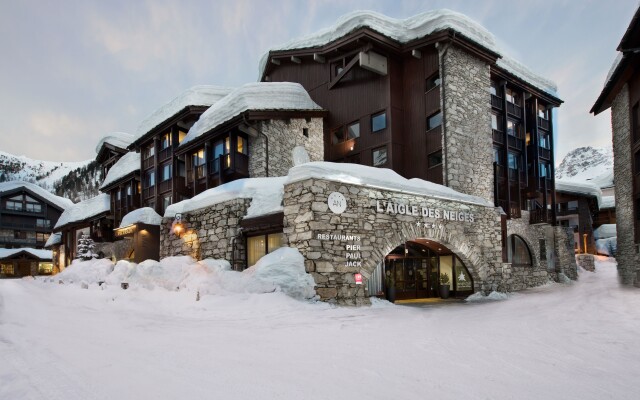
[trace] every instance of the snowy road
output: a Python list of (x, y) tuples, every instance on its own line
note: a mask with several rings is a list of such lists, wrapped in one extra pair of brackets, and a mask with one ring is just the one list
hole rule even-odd
[(509, 300), (479, 304), (460, 304), (425, 308), (392, 306), (365, 308), (332, 308), (325, 304), (306, 304), (288, 298), (281, 294), (205, 296), (197, 303), (192, 293), (141, 290), (97, 289), (24, 280), (0, 280), (0, 399), (353, 399), (437, 398), (442, 399), (640, 399), (640, 289), (618, 287), (614, 263), (600, 262), (596, 273), (581, 272), (580, 281), (568, 287), (553, 285), (510, 296)]

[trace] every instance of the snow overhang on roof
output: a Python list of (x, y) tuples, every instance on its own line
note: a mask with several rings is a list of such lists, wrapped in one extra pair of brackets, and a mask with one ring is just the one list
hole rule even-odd
[(599, 208), (602, 203), (602, 192), (600, 188), (594, 184), (582, 182), (567, 180), (555, 179), (555, 187), (556, 191), (561, 192), (596, 197)]
[(356, 11), (342, 16), (332, 26), (272, 48), (262, 56), (259, 67), (259, 80), (263, 80), (268, 60), (273, 52), (319, 48), (337, 40), (361, 28), (367, 28), (401, 44), (406, 44), (439, 32), (451, 30), (478, 46), (496, 54), (503, 59), (498, 61), (497, 66), (501, 69), (559, 101), (556, 84), (532, 72), (526, 67), (502, 53), (496, 44), (495, 38), (487, 29), (463, 14), (446, 9), (429, 11), (406, 19), (395, 19), (376, 12), (368, 11)]
[(138, 170), (139, 173), (141, 164), (140, 153), (133, 152), (129, 152), (122, 156), (109, 170), (99, 190), (103, 190)]
[(231, 92), (233, 88), (209, 85), (200, 85), (189, 88), (173, 99), (155, 111), (144, 120), (142, 121), (137, 130), (135, 140), (136, 142), (164, 122), (176, 115), (189, 106), (201, 106), (210, 107)]
[(232, 92), (205, 111), (191, 128), (179, 147), (181, 147), (246, 111), (322, 111), (321, 107), (314, 102), (304, 88), (299, 83), (281, 82), (259, 82), (246, 84)]
[(15, 249), (0, 249), (0, 259), (9, 259), (13, 257), (22, 253), (26, 253), (32, 255), (32, 256), (41, 260), (52, 260), (53, 252), (49, 250), (45, 250), (29, 248), (17, 248)]
[(152, 208), (148, 207), (143, 207), (130, 212), (123, 217), (121, 222), (119, 228), (122, 228), (139, 223), (142, 223), (150, 225), (161, 225), (162, 217), (158, 214)]
[(62, 234), (60, 233), (52, 233), (48, 239), (47, 240), (44, 246), (46, 248), (50, 248), (50, 247), (61, 243), (62, 241)]
[(98, 143), (95, 150), (96, 154), (99, 154), (104, 144), (110, 144), (118, 148), (126, 150), (129, 145), (134, 141), (134, 137), (132, 134), (121, 132), (113, 132), (104, 136)]
[(57, 196), (35, 184), (23, 181), (12, 181), (0, 183), (0, 196), (4, 195), (4, 193), (22, 189), (29, 191), (35, 195), (52, 204), (58, 208), (64, 210), (74, 205), (72, 201), (63, 197)]
[(104, 213), (108, 213), (110, 210), (110, 196), (107, 194), (102, 194), (75, 204), (64, 211), (58, 220), (53, 230), (58, 230), (68, 225), (87, 221)]

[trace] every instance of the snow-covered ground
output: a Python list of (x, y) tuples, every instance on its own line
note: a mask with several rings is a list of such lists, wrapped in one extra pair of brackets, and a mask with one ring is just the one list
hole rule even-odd
[(373, 307), (343, 308), (295, 300), (281, 293), (231, 293), (202, 296), (199, 302), (190, 290), (171, 291), (133, 287), (125, 291), (112, 284), (103, 290), (92, 284), (87, 291), (76, 284), (61, 285), (37, 280), (0, 280), (0, 399), (352, 399), (442, 398), (446, 399), (637, 399), (639, 391), (637, 378), (640, 361), (640, 289), (620, 287), (617, 282), (615, 262), (600, 257), (595, 274), (582, 271), (578, 282), (569, 286), (555, 284), (511, 295), (507, 300), (415, 307), (376, 302)]

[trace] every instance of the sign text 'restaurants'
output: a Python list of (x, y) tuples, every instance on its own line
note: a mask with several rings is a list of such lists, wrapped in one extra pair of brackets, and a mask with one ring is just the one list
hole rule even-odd
[(467, 222), (474, 222), (474, 214), (460, 211), (453, 211), (436, 208), (430, 208), (421, 206), (397, 203), (390, 201), (377, 200), (376, 209), (377, 213), (383, 213), (395, 215), (398, 214), (412, 216), (421, 216), (427, 218), (441, 219), (445, 220)]

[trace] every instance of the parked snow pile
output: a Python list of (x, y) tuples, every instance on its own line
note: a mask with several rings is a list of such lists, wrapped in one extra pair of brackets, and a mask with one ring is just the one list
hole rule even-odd
[(66, 283), (83, 283), (92, 284), (103, 282), (109, 285), (119, 285), (123, 282), (128, 283), (131, 289), (140, 288), (152, 290), (159, 288), (171, 291), (186, 290), (200, 293), (200, 295), (213, 294), (219, 295), (239, 293), (261, 293), (280, 292), (298, 299), (310, 299), (315, 297), (314, 282), (313, 278), (305, 272), (304, 259), (297, 249), (289, 248), (281, 248), (260, 259), (256, 265), (242, 272), (233, 271), (227, 261), (209, 259), (197, 261), (188, 256), (170, 257), (158, 261), (150, 260), (137, 264), (122, 260), (114, 264), (107, 259), (84, 261), (75, 260), (68, 268), (57, 276)]
[(598, 254), (615, 257), (617, 250), (617, 241), (616, 224), (603, 224), (594, 231), (594, 237), (596, 240), (596, 250)]
[(467, 302), (474, 302), (495, 301), (504, 300), (508, 299), (508, 295), (505, 293), (493, 291), (485, 296), (482, 292), (478, 292), (473, 294), (469, 296), (464, 300)]

